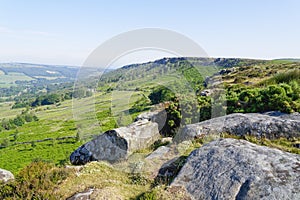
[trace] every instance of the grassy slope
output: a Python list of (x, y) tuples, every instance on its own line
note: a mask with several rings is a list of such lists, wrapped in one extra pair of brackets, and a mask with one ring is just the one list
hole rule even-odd
[(228, 85), (234, 85), (238, 83), (250, 83), (250, 85), (255, 86), (259, 83), (271, 78), (273, 76), (278, 73), (296, 69), (300, 69), (300, 63), (286, 61), (278, 60), (273, 60), (262, 64), (256, 65), (245, 66), (241, 66), (239, 69), (234, 72), (227, 75), (222, 76), (223, 81)]
[[(68, 160), (70, 153), (84, 142), (88, 140), (86, 137), (103, 132), (116, 127), (126, 125), (132, 122), (139, 113), (129, 113), (128, 111), (137, 100), (149, 94), (149, 89), (159, 84), (166, 84), (177, 81), (180, 75), (176, 70), (171, 73), (161, 75), (156, 72), (161, 69), (159, 67), (142, 77), (136, 77), (130, 80), (127, 80), (125, 85), (122, 80), (114, 84), (115, 86), (120, 85), (120, 88), (109, 93), (103, 92), (95, 94), (95, 97), (74, 100), (74, 109), (72, 106), (72, 101), (67, 101), (63, 102), (58, 106), (55, 105), (39, 107), (35, 109), (36, 114), (40, 120), (37, 122), (32, 122), (19, 127), (17, 137), (14, 138), (15, 130), (5, 131), (0, 132), (0, 142), (8, 141), (10, 146), (0, 149), (0, 167), (16, 173), (34, 159), (39, 159), (50, 160), (56, 163), (63, 163)], [(22, 112), (22, 109), (10, 109), (13, 103), (0, 103), (0, 119), (7, 118), (13, 118)], [(196, 67), (202, 70), (203, 75), (209, 75), (216, 71), (214, 68), (207, 68), (200, 65)], [(79, 128), (80, 136), (83, 137), (83, 141), (79, 142), (72, 138), (64, 140), (57, 140), (55, 139), (67, 136), (76, 137)], [(50, 138), (54, 140), (40, 142), (34, 142), (34, 141)], [(142, 91), (133, 91), (138, 87), (146, 89)], [(135, 73), (135, 68), (126, 74)], [(27, 142), (27, 144), (19, 144), (17, 143)], [(153, 80), (153, 75), (157, 76)], [(145, 66), (150, 68), (153, 66)], [(131, 87), (132, 91), (128, 91)], [(140, 65), (142, 71), (144, 71)]]
[[(93, 97), (81, 99), (74, 102), (74, 110), (72, 110), (72, 101), (67, 101), (63, 102), (58, 106), (46, 106), (40, 107), (35, 110), (40, 121), (26, 124), (18, 129), (18, 136), (15, 141), (13, 135), (16, 130), (4, 131), (0, 132), (0, 143), (4, 140), (8, 140), (12, 146), (6, 148), (0, 149), (0, 168), (4, 168), (15, 173), (34, 159), (39, 158), (47, 160), (52, 160), (56, 163), (64, 162), (73, 150), (80, 146), (84, 141), (78, 142), (74, 139), (68, 139), (59, 141), (55, 140), (38, 143), (13, 145), (14, 143), (27, 142), (49, 138), (55, 139), (60, 137), (69, 136), (75, 137), (77, 133), (77, 127), (81, 128), (80, 136), (86, 137), (90, 135), (97, 134), (116, 127), (119, 125), (123, 126), (130, 123), (138, 113), (130, 115), (127, 110), (139, 99), (144, 95), (148, 96), (150, 88), (160, 84), (162, 85), (178, 81), (180, 74), (175, 71), (161, 75), (157, 74), (159, 67), (143, 76), (134, 77), (126, 82), (122, 79), (110, 85), (121, 87), (109, 93), (103, 92), (95, 94), (95, 100)], [(259, 82), (270, 77), (277, 72), (299, 67), (299, 64), (285, 61), (277, 61), (260, 62), (256, 65), (250, 64), (254, 61), (245, 61), (245, 66), (242, 65), (241, 70), (232, 73), (223, 77), (227, 84), (232, 85), (237, 77), (241, 78), (245, 81), (252, 82), (254, 85)], [(12, 118), (21, 113), (22, 109), (17, 109), (11, 110), (12, 103), (0, 103), (0, 119), (5, 118)], [(195, 61), (194, 65), (201, 71), (202, 76), (210, 75), (216, 71), (216, 68), (200, 64)], [(129, 68), (125, 74), (129, 76), (136, 73), (136, 68)], [(153, 66), (146, 64), (145, 69), (152, 69)], [(77, 116), (80, 120), (80, 123), (75, 122)], [(139, 86), (140, 91), (134, 91)], [(125, 69), (121, 69), (122, 74)], [(131, 88), (133, 91), (127, 91)]]
[[(159, 84), (164, 84), (178, 80), (178, 74), (171, 73), (166, 75), (156, 77), (153, 81), (153, 74), (146, 76), (132, 79), (125, 82), (120, 81), (112, 84), (115, 86), (120, 85), (120, 89), (107, 93), (102, 92), (95, 95), (95, 103), (93, 98), (86, 98), (75, 101), (75, 109), (82, 119), (81, 124), (87, 134), (95, 134), (115, 127), (117, 122), (121, 122), (121, 125), (129, 124), (137, 113), (133, 116), (127, 115), (128, 109), (140, 98), (144, 95), (147, 95), (150, 88)], [(81, 192), (89, 188), (96, 188), (95, 198), (103, 198), (116, 199), (121, 198), (130, 199), (134, 199), (139, 195), (150, 190), (154, 180), (145, 179), (139, 176), (132, 178), (130, 174), (118, 170), (107, 164), (101, 163), (89, 163), (79, 172), (75, 172), (66, 179), (58, 188), (55, 192), (58, 196), (65, 198), (70, 196), (77, 192)], [(46, 106), (37, 108), (36, 111), (40, 121), (27, 124), (18, 129), (19, 133), (16, 142), (30, 141), (50, 137), (55, 138), (65, 136), (76, 136), (78, 123), (74, 121), (72, 109), (72, 101), (66, 101), (58, 106)], [(49, 141), (40, 143), (17, 145), (8, 147), (0, 150), (0, 168), (8, 169), (16, 174), (19, 170), (29, 163), (35, 158), (40, 158), (48, 160), (52, 160), (56, 163), (64, 162), (73, 150), (82, 144), (72, 139), (61, 141)], [(252, 82), (254, 87), (263, 80), (271, 77), (274, 73), (299, 67), (299, 65), (284, 61), (267, 61), (269, 62), (248, 66), (242, 66), (243, 71), (239, 71), (223, 76), (228, 85), (235, 85), (235, 78), (242, 78), (243, 82)], [(258, 141), (254, 138), (241, 138), (246, 139), (252, 142), (281, 149), (287, 151), (291, 151), (295, 153), (300, 153), (297, 149), (290, 149), (290, 142), (285, 140), (271, 141)], [(10, 106), (7, 102), (0, 104), (0, 118), (7, 117), (13, 117), (23, 109), (10, 110)], [(208, 137), (193, 142), (182, 155), (188, 155), (194, 148), (198, 148), (204, 143), (208, 142), (212, 139)], [(167, 199), (177, 199), (172, 196), (175, 192), (168, 192), (162, 187), (153, 189), (150, 193), (156, 192), (155, 196), (163, 195)], [(10, 131), (4, 131), (0, 133), (0, 141), (6, 138), (13, 141), (14, 130)], [(211, 69), (203, 66), (197, 66), (203, 70), (203, 74), (208, 75), (214, 72)], [(95, 116), (94, 107), (96, 110), (96, 118), (101, 125), (100, 129), (93, 119)], [(138, 86), (142, 90), (138, 91), (130, 91), (122, 89), (136, 89)], [(235, 137), (226, 135), (225, 137)], [(145, 152), (150, 153), (150, 151), (145, 150)]]
[[(11, 171), (15, 173), (28, 164), (34, 159), (50, 160), (58, 164), (67, 161), (70, 153), (80, 146), (84, 141), (78, 142), (75, 140), (77, 139), (53, 140), (42, 142), (37, 142), (26, 144), (21, 144), (13, 145), (16, 143), (27, 142), (51, 138), (55, 139), (67, 136), (71, 136), (76, 137), (77, 132), (76, 128), (78, 124), (73, 120), (72, 102), (71, 100), (60, 103), (61, 105), (44, 106), (36, 108), (36, 114), (40, 120), (37, 122), (28, 123), (18, 128), (18, 135), (16, 141), (13, 135), (14, 135), (16, 130), (2, 131), (0, 134), (0, 142), (7, 139), (11, 145), (0, 150), (0, 167)], [(97, 118), (96, 121), (100, 122), (101, 126), (90, 126), (95, 121), (90, 121), (87, 116), (95, 115), (95, 112), (88, 113), (80, 123), (89, 129), (85, 129), (89, 134), (98, 134), (107, 130), (115, 128), (116, 121), (122, 112), (129, 109), (133, 103), (141, 97), (140, 92), (121, 91), (107, 94), (97, 94), (95, 98), (95, 105)], [(11, 104), (6, 103), (2, 103), (0, 107), (0, 119), (8, 116), (12, 117), (17, 114), (21, 113), (22, 109), (10, 110)], [(81, 111), (89, 110), (88, 106), (91, 106), (94, 98), (90, 97), (79, 100), (80, 108), (75, 109)], [(112, 115), (101, 115), (101, 113), (111, 107), (111, 98), (113, 98)], [(123, 117), (122, 122), (124, 124), (128, 124), (133, 121), (133, 117)], [(124, 102), (122, 99), (129, 100)]]

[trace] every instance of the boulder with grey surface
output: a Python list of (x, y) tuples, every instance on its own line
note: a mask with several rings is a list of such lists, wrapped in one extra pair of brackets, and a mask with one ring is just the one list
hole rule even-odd
[(207, 144), (191, 153), (176, 179), (172, 182), (171, 186), (183, 186), (194, 199), (201, 199), (213, 200), (222, 199), (226, 200), (233, 199), (258, 199), (267, 200), (271, 199), (290, 200), (296, 200), (300, 199), (300, 155), (289, 153), (263, 146), (259, 146), (243, 140), (229, 139), (220, 139)]
[(179, 132), (175, 137), (174, 141), (181, 142), (185, 140), (189, 140), (201, 137), (205, 135), (211, 134), (215, 134), (226, 133), (238, 136), (251, 135), (259, 138), (263, 138), (274, 139), (283, 137), (288, 138), (300, 138), (300, 113), (286, 114), (278, 112), (269, 112), (264, 114), (254, 113), (249, 113), (245, 114), (239, 113), (230, 114), (225, 116), (215, 118), (198, 123), (194, 124), (188, 125)]
[(142, 113), (136, 117), (135, 121), (144, 120), (146, 119), (147, 120), (158, 124), (158, 128), (160, 132), (161, 131), (165, 125), (165, 124), (167, 120), (167, 111), (166, 113), (165, 109), (159, 109), (154, 111)]
[(11, 180), (14, 180), (14, 175), (9, 171), (2, 169), (0, 169), (0, 182), (4, 182), (5, 183)]
[(135, 151), (146, 148), (153, 144), (157, 140), (161, 137), (160, 136), (158, 128), (158, 124), (147, 120), (140, 120), (133, 123), (126, 127), (122, 127), (112, 130), (106, 132), (98, 136), (89, 142), (83, 145), (76, 150), (71, 154), (70, 159), (71, 163), (75, 165), (85, 164), (91, 161), (97, 161), (101, 160), (108, 161), (112, 163), (118, 161), (126, 159)]

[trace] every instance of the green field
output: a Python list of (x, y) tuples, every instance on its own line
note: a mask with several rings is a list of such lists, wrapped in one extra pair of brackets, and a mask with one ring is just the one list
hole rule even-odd
[[(141, 96), (142, 92), (118, 91), (111, 93), (98, 93), (93, 97), (79, 99), (74, 101), (74, 107), (71, 100), (65, 101), (58, 105), (42, 106), (35, 109), (34, 110), (40, 121), (28, 123), (14, 130), (4, 131), (0, 132), (0, 143), (9, 143), (7, 147), (0, 149), (0, 167), (16, 173), (35, 159), (39, 159), (52, 161), (57, 164), (61, 164), (67, 162), (69, 157), (72, 152), (86, 141), (94, 134), (99, 134), (107, 130), (112, 129), (118, 126), (117, 124), (124, 125), (131, 123), (134, 120), (132, 116), (126, 115), (127, 111)], [(23, 109), (11, 109), (12, 103), (0, 103), (0, 120), (4, 118), (12, 118), (21, 113)], [(79, 126), (82, 133), (79, 137), (82, 137), (79, 142), (76, 138)], [(112, 109), (110, 114), (106, 112), (110, 107)], [(80, 116), (74, 117), (75, 113), (80, 113)], [(49, 138), (49, 140), (40, 142), (37, 140), (43, 140)], [(69, 137), (65, 139), (59, 139), (64, 137)], [(80, 108), (75, 106), (80, 104)], [(27, 144), (19, 144), (24, 142)], [(17, 132), (17, 138), (15, 135)]]
[(16, 86), (15, 81), (27, 81), (34, 80), (34, 79), (28, 76), (23, 73), (8, 73), (6, 76), (3, 71), (0, 71), (0, 88), (9, 88), (7, 87)]

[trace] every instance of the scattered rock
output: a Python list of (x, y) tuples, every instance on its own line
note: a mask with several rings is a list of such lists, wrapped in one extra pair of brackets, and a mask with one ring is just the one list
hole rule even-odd
[(162, 146), (158, 148), (145, 158), (147, 159), (145, 160), (161, 159), (166, 156), (166, 155), (170, 150), (170, 148), (166, 146)]
[(158, 181), (168, 182), (174, 178), (177, 174), (182, 166), (183, 166), (186, 156), (179, 156), (182, 155), (186, 150), (186, 149), (190, 147), (191, 143), (190, 141), (185, 141), (178, 145), (174, 145), (162, 146), (157, 149), (150, 154), (145, 158), (145, 162), (143, 171), (150, 173), (150, 178), (154, 178)]
[(70, 159), (71, 163), (75, 165), (85, 164), (88, 162), (93, 161), (106, 160), (104, 161), (114, 162), (126, 159), (132, 153), (137, 150), (144, 149), (148, 147), (161, 137), (158, 130), (158, 124), (147, 120), (141, 120), (136, 122), (135, 122), (126, 127), (122, 127), (112, 130), (106, 132), (96, 137), (96, 138), (80, 147), (71, 154)]
[(2, 169), (0, 169), (0, 182), (4, 182), (5, 183), (11, 180), (14, 180), (14, 175), (9, 171)]
[(163, 164), (159, 170), (157, 175), (155, 178), (155, 182), (159, 183), (168, 184), (177, 176), (180, 170), (184, 164), (186, 159), (186, 156), (179, 156), (181, 157), (176, 157)]
[(212, 91), (210, 90), (204, 90), (200, 92), (200, 96), (210, 96)]
[(161, 146), (146, 157), (144, 161), (144, 167), (143, 171), (150, 173), (150, 178), (155, 178), (157, 175), (161, 166), (166, 162), (174, 158), (174, 154), (172, 151), (171, 147), (163, 146)]
[(171, 144), (173, 140), (173, 138), (171, 137), (165, 137), (161, 139), (161, 143), (165, 144), (166, 143)]
[(249, 113), (245, 114), (237, 113), (215, 118), (195, 124), (188, 125), (180, 132), (176, 135), (174, 141), (179, 142), (192, 139), (201, 137), (208, 134), (214, 134), (227, 133), (239, 136), (250, 135), (255, 136), (259, 138), (264, 138), (273, 139), (283, 137), (287, 138), (300, 137), (300, 117), (299, 113), (290, 114), (286, 114), (275, 112), (270, 112), (265, 114), (253, 113)]
[(190, 195), (195, 199), (266, 199), (296, 200), (300, 199), (300, 155), (289, 153), (263, 146), (259, 146), (243, 140), (229, 139), (220, 139), (207, 144), (196, 150), (191, 153), (176, 179), (172, 182), (171, 186), (184, 186)]

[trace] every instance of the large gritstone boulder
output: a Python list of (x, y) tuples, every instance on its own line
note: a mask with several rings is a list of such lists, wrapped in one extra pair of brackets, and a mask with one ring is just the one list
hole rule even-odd
[(185, 140), (189, 140), (200, 137), (204, 135), (210, 134), (214, 134), (227, 133), (238, 136), (251, 135), (260, 138), (276, 139), (281, 137), (290, 138), (296, 137), (296, 138), (300, 137), (300, 113), (285, 114), (278, 112), (270, 112), (268, 113), (261, 114), (257, 113), (250, 113), (244, 114), (238, 113), (230, 114), (225, 116), (214, 118), (209, 120), (194, 124), (188, 125), (176, 135), (174, 140), (177, 142), (181, 142)]
[(243, 200), (250, 200), (257, 199), (268, 200), (272, 199), (289, 200), (300, 200), (300, 155), (289, 153), (263, 146), (259, 146), (243, 140), (227, 139), (220, 139), (207, 144), (191, 153), (188, 158), (187, 161), (176, 178), (171, 185), (174, 186), (183, 186), (194, 199), (219, 200), (230, 200), (234, 199)]
[(71, 163), (75, 165), (86, 164), (87, 162), (94, 161), (103, 160), (107, 161), (112, 162), (120, 161), (125, 159), (131, 154), (135, 151), (149, 147), (152, 144), (159, 139), (160, 135), (158, 129), (158, 124), (147, 120), (142, 120), (135, 122), (126, 127), (122, 127), (112, 130), (106, 132), (96, 137), (96, 138), (80, 147), (71, 154), (70, 159)]
[(167, 111), (166, 113), (165, 109), (161, 109), (159, 110), (148, 112), (143, 113), (137, 116), (137, 119), (136, 117), (135, 121), (144, 120), (146, 119), (147, 120), (158, 124), (158, 128), (161, 132), (166, 123), (167, 117)]

